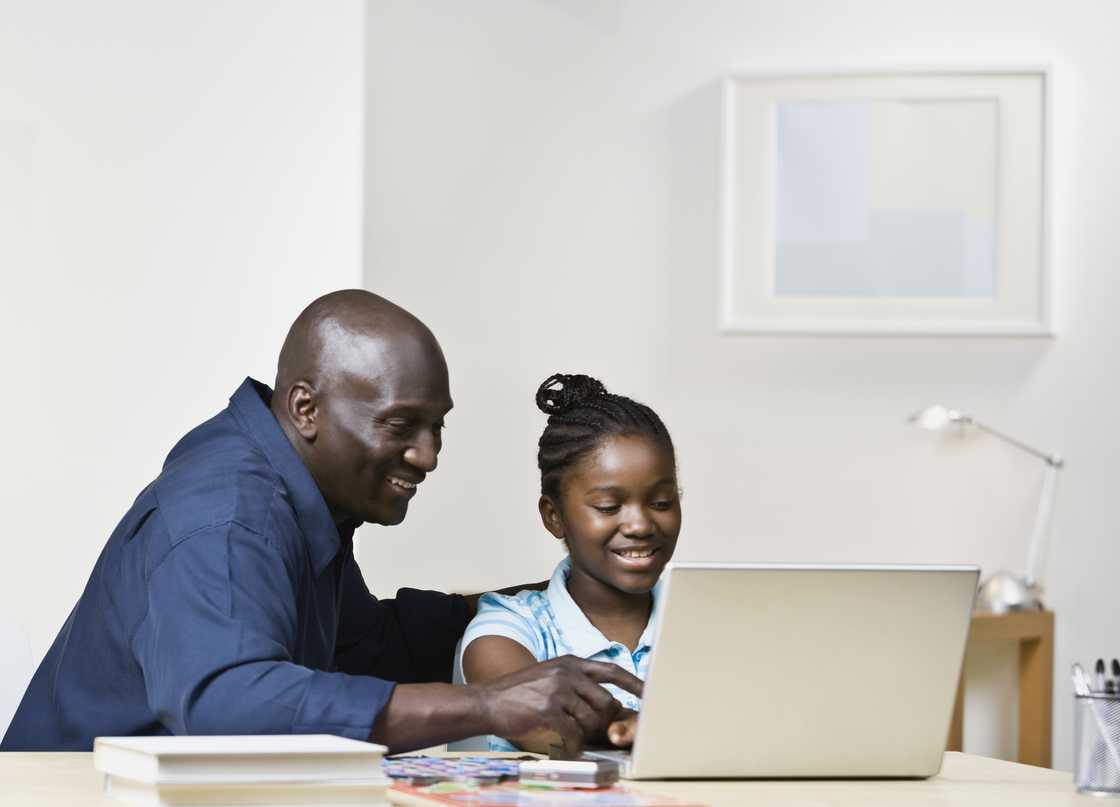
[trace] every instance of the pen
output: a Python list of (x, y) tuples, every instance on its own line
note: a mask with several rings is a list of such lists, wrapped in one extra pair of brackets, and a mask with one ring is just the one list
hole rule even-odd
[(1094, 691), (1103, 692), (1105, 688), (1105, 663), (1103, 659), (1098, 658), (1095, 665)]
[(1111, 661), (1111, 672), (1115, 680), (1117, 688), (1120, 689), (1120, 660), (1113, 658)]
[(1081, 665), (1075, 662), (1071, 668), (1071, 674), (1075, 693), (1079, 696), (1085, 697), (1091, 694), (1091, 690), (1088, 677)]

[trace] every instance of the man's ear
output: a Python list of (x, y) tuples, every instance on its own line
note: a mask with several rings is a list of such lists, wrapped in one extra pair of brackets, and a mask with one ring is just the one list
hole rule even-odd
[(290, 421), (300, 435), (309, 441), (313, 441), (317, 438), (318, 426), (318, 404), (316, 390), (306, 381), (300, 380), (292, 384), (289, 388), (286, 401), (286, 411)]
[(558, 540), (564, 540), (565, 535), (563, 522), (557, 505), (549, 495), (542, 495), (539, 500), (538, 507), (544, 527)]

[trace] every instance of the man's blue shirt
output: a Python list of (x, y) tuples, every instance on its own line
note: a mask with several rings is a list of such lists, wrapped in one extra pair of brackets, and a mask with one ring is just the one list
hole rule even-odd
[(37, 671), (0, 746), (0, 750), (91, 750), (95, 735), (325, 733), (365, 740), (397, 682), (450, 681), (453, 650), (469, 618), (466, 602), (461, 597), (401, 588), (395, 600), (378, 600), (369, 594), (352, 553), (352, 529), (338, 529), (315, 483), (268, 408), (271, 389), (247, 378), (221, 413), (188, 433), (169, 454), (160, 475), (140, 494), (104, 547), (83, 593)]

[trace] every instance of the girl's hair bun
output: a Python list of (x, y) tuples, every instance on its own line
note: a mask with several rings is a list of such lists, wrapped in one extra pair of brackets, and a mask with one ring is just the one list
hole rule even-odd
[(603, 384), (595, 378), (580, 374), (562, 374), (558, 373), (551, 376), (542, 383), (536, 392), (536, 404), (541, 411), (549, 415), (565, 413), (589, 400), (607, 395), (607, 391)]

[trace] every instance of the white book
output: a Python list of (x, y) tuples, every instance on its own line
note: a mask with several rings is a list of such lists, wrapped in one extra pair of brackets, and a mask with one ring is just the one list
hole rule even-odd
[(287, 807), (324, 807), (361, 805), (365, 807), (387, 807), (388, 780), (363, 782), (359, 780), (312, 782), (209, 784), (168, 784), (140, 782), (107, 774), (103, 791), (107, 796), (127, 803), (144, 807), (241, 807), (245, 805)]
[(334, 781), (343, 780), (382, 781), (381, 758), (387, 749), (383, 746), (329, 735), (269, 735), (195, 736), (97, 737), (94, 743), (94, 766), (98, 771), (137, 782), (150, 784), (263, 783)]

